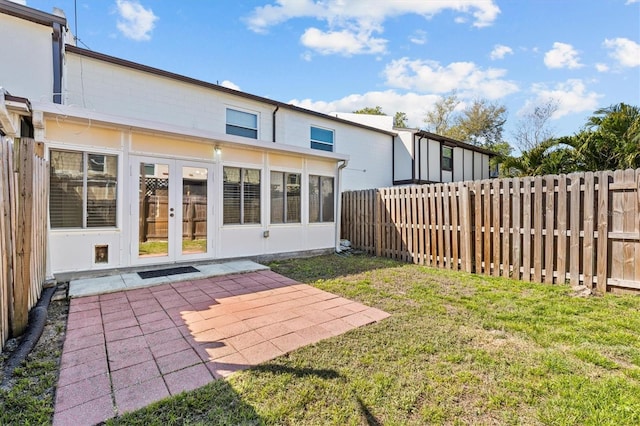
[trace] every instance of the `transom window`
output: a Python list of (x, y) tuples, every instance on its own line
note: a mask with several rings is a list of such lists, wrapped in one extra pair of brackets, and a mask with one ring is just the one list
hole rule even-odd
[(453, 149), (452, 147), (444, 146), (443, 144), (442, 149), (442, 170), (445, 171), (452, 171), (453, 169)]
[(333, 130), (326, 129), (317, 127), (311, 127), (310, 133), (311, 143), (311, 148), (321, 150), (332, 152), (334, 145), (334, 134)]
[(334, 178), (332, 177), (309, 175), (309, 223), (320, 222), (334, 222)]
[(250, 113), (227, 108), (226, 113), (226, 133), (228, 134), (257, 139), (258, 135), (258, 127), (257, 114)]
[(117, 156), (85, 152), (50, 150), (50, 192), (49, 199), (51, 228), (81, 228), (116, 227), (117, 191)]
[(284, 223), (301, 223), (301, 174), (272, 171), (270, 176), (271, 194), (271, 223), (275, 224)]
[(260, 224), (260, 170), (234, 167), (223, 167), (223, 224)]

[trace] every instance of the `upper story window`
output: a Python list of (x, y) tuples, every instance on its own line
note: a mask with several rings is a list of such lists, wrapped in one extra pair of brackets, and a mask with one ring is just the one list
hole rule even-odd
[(452, 147), (444, 146), (443, 144), (442, 149), (442, 161), (441, 163), (443, 172), (444, 171), (452, 171), (453, 169), (453, 149)]
[(315, 127), (311, 127), (310, 134), (311, 144), (311, 148), (321, 150), (332, 152), (334, 144), (334, 133), (332, 130)]
[(226, 113), (226, 133), (228, 134), (257, 139), (258, 135), (258, 125), (257, 114), (250, 113), (227, 108)]
[(116, 227), (117, 187), (117, 156), (75, 151), (50, 150), (50, 192), (49, 196), (51, 228), (81, 228)]

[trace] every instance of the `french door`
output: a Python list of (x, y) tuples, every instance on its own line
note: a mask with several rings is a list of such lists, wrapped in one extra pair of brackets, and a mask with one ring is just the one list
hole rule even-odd
[(210, 164), (148, 157), (131, 157), (132, 199), (131, 209), (132, 223), (132, 241), (131, 248), (132, 262), (136, 264), (157, 263), (212, 257), (212, 198), (210, 194), (212, 187), (212, 168)]

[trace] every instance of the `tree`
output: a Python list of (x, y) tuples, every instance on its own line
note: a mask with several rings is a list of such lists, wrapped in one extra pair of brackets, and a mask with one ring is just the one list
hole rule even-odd
[(558, 141), (574, 148), (576, 162), (580, 170), (586, 171), (611, 170), (630, 168), (640, 168), (640, 108), (621, 103), (596, 110), (588, 120), (584, 128), (574, 136), (560, 138)]
[(441, 99), (434, 104), (434, 108), (432, 110), (428, 111), (424, 120), (427, 130), (446, 137), (452, 126), (452, 117), (455, 110), (460, 102), (455, 92), (450, 95)]
[(504, 141), (502, 137), (503, 129), (506, 119), (506, 107), (481, 99), (477, 99), (461, 111), (456, 113), (457, 108), (461, 102), (454, 93), (436, 102), (432, 110), (427, 112), (424, 121), (427, 125), (427, 129), (437, 134), (491, 150), (500, 155), (492, 160), (492, 165), (498, 163), (502, 157), (510, 155), (512, 149), (508, 142)]
[(537, 105), (520, 119), (513, 134), (515, 143), (522, 151), (529, 151), (543, 142), (554, 137), (554, 132), (549, 123), (553, 115), (558, 109), (558, 101), (554, 100), (550, 100), (545, 103)]
[(537, 144), (528, 150), (522, 151), (519, 157), (508, 156), (503, 158), (501, 164), (501, 174), (508, 176), (529, 176), (568, 173), (576, 170), (575, 157), (571, 147), (562, 147), (560, 141), (553, 139), (547, 139)]
[(396, 112), (394, 116), (394, 127), (401, 128), (405, 128), (407, 127), (407, 123), (408, 117), (407, 119), (407, 114), (403, 112)]
[(385, 114), (380, 106), (375, 106), (377, 107), (365, 107), (359, 110), (353, 111), (353, 113), (358, 114), (380, 115), (386, 116), (388, 114)]
[[(366, 107), (352, 112), (358, 114), (380, 115), (384, 116), (388, 115), (381, 110), (383, 109), (379, 106), (374, 107)], [(395, 112), (393, 126), (396, 127), (406, 128), (408, 119), (406, 113), (402, 112)]]

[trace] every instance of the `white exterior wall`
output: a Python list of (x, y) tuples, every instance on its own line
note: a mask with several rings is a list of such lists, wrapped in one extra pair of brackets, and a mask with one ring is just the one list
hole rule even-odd
[(0, 13), (0, 28), (2, 29), (3, 39), (0, 43), (0, 58), (2, 58), (2, 70), (0, 74), (0, 87), (4, 88), (12, 95), (40, 101), (51, 101), (53, 96), (52, 34), (52, 28)]
[(191, 84), (68, 52), (66, 52), (65, 105), (81, 106), (92, 111), (194, 129), (214, 132), (222, 134), (226, 133), (226, 107), (258, 114), (258, 139), (272, 141), (272, 113), (275, 107)]
[(464, 163), (463, 170), (463, 176), (462, 180), (466, 181), (473, 180), (474, 177), (473, 172), (473, 162), (474, 152), (470, 150), (464, 150), (463, 153), (464, 157), (463, 162)]
[[(155, 132), (150, 129), (138, 130), (110, 124), (56, 117), (52, 115), (46, 118), (43, 141), (48, 149), (60, 149), (118, 155), (117, 227), (113, 228), (55, 229), (50, 230), (51, 268), (53, 273), (89, 271), (128, 267), (138, 265), (135, 237), (138, 224), (133, 213), (138, 202), (137, 195), (138, 176), (132, 165), (135, 156), (151, 157), (161, 163), (176, 160), (208, 165), (212, 171), (208, 187), (208, 196), (212, 201), (207, 234), (209, 253), (197, 259), (221, 259), (320, 249), (332, 249), (335, 245), (335, 222), (308, 223), (308, 195), (309, 175), (331, 176), (337, 185), (337, 161), (333, 159), (312, 158), (301, 154), (274, 153), (263, 149), (250, 149), (224, 144), (219, 160), (212, 155), (213, 141)], [(223, 225), (222, 170), (224, 166), (253, 168), (261, 171), (261, 224)], [(302, 176), (301, 224), (270, 224), (270, 174), (271, 170), (298, 173)], [(109, 263), (94, 263), (94, 246), (108, 245)], [(187, 259), (145, 259), (145, 264), (165, 264)], [(334, 218), (340, 217), (335, 210)]]
[[(430, 140), (428, 142), (428, 163), (427, 167), (428, 173), (428, 181), (439, 182), (441, 181), (440, 175), (441, 169), (440, 161), (441, 153), (440, 143), (436, 141)], [(425, 168), (423, 164), (423, 176)], [(424, 156), (424, 149), (423, 154)]]
[(394, 166), (394, 174), (393, 179), (396, 181), (408, 180), (412, 179), (412, 171), (414, 154), (413, 151), (413, 133), (407, 132), (399, 132), (398, 135), (394, 138), (393, 147), (394, 151), (393, 155), (394, 161), (393, 168)]
[(464, 181), (464, 153), (465, 149), (458, 147), (453, 148), (453, 181)]

